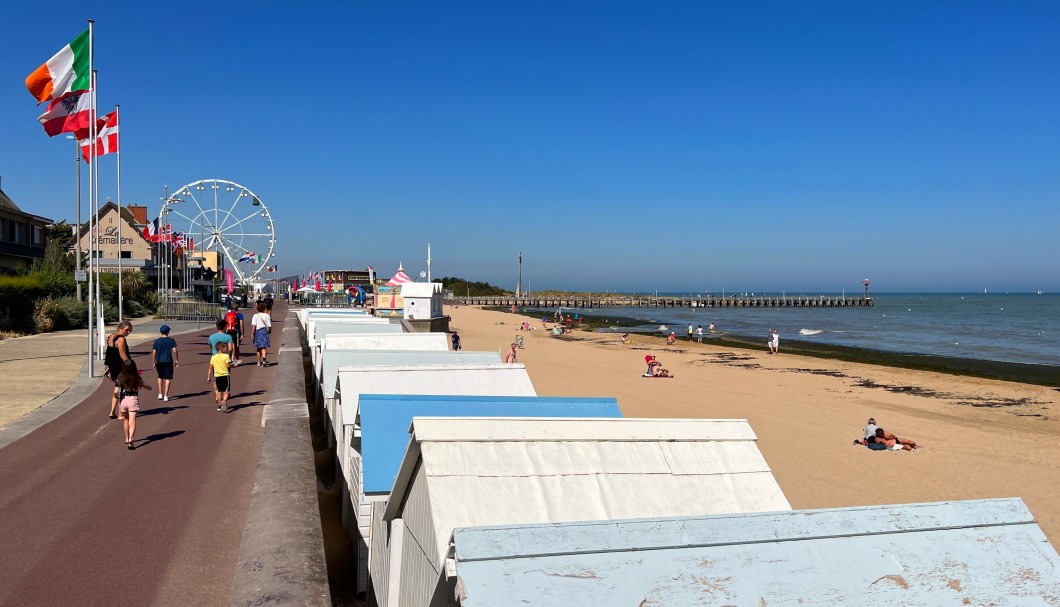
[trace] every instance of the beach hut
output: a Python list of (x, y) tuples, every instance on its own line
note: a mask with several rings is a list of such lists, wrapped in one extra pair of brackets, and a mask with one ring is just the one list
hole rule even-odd
[(329, 336), (368, 334), (376, 335), (383, 334), (401, 334), (405, 332), (404, 328), (399, 324), (392, 324), (383, 319), (367, 319), (355, 321), (350, 320), (336, 321), (323, 321), (309, 320), (307, 330), (307, 346), (310, 351), (313, 366), (319, 365), (321, 348), (321, 341)]
[(404, 318), (418, 331), (448, 331), (448, 319), (443, 312), (443, 287), (441, 283), (413, 283), (401, 285), (401, 293), (404, 300)]
[[(392, 323), (388, 320), (361, 315), (343, 318), (325, 317), (311, 317), (306, 324), (307, 339), (311, 341), (320, 339), (323, 335), (332, 334), (365, 332), (362, 327), (397, 327), (399, 332), (403, 332), (402, 326), (398, 323)], [(383, 333), (392, 329), (382, 329)]]
[[(447, 351), (449, 347), (449, 341), (444, 333), (386, 333), (374, 332), (359, 334), (335, 334), (323, 336), (319, 344), (320, 353), (335, 349), (382, 350), (420, 350)], [(314, 366), (319, 365), (319, 355), (314, 358)]]
[[(445, 350), (394, 350), (330, 349), (322, 351), (321, 363), (317, 368), (321, 399), (326, 411), (330, 444), (334, 444), (334, 439), (338, 436), (333, 432), (336, 427), (341, 431), (341, 424), (335, 426), (337, 402), (336, 392), (339, 367), (401, 366), (432, 365), (444, 364), (452, 365), (501, 363), (499, 352), (489, 351), (466, 351), (453, 352)], [(404, 433), (408, 428), (404, 426), (398, 430)]]
[[(788, 503), (756, 445), (756, 438), (746, 420), (646, 419), (564, 419), (414, 418), (412, 436), (391, 494), (380, 517), (391, 529), (382, 556), (388, 560), (378, 568), (387, 573), (370, 581), (381, 606), (406, 607), (427, 605), (436, 589), (454, 529), (475, 526), (683, 516), (791, 510)], [(620, 603), (563, 601), (571, 605), (639, 604), (630, 597)]]
[(472, 417), (499, 417), (504, 416), (542, 418), (618, 418), (622, 416), (615, 398), (571, 398), (557, 397), (398, 395), (362, 394), (360, 398), (361, 441), (360, 446), (360, 486), (350, 488), (359, 490), (355, 502), (359, 504), (359, 555), (358, 584), (360, 592), (366, 590), (369, 554), (368, 546), (378, 547), (377, 552), (370, 557), (377, 576), (383, 576), (387, 561), (382, 555), (386, 545), (386, 527), (379, 516), (371, 517), (373, 508), (380, 514), (389, 495), (409, 443), (409, 428), (415, 416)]
[(322, 308), (302, 308), (296, 311), (300, 324), (304, 327), (308, 319), (315, 318), (335, 318), (358, 317), (369, 317), (366, 311), (362, 309)]
[(357, 496), (361, 486), (359, 401), (361, 394), (453, 395), (492, 396), (537, 396), (523, 364), (482, 363), (478, 364), (444, 364), (356, 367), (339, 367), (336, 394), (338, 401), (334, 423), (337, 434), (341, 428), (341, 435), (337, 437), (336, 456), (344, 479), (343, 524), (349, 529), (352, 522), (346, 506), (353, 503), (349, 495)]
[(1060, 559), (1022, 500), (1014, 498), (700, 517), (467, 528), (454, 531), (445, 569), (430, 607), (540, 607), (558, 605), (899, 605), (906, 607), (953, 605), (1060, 605)]

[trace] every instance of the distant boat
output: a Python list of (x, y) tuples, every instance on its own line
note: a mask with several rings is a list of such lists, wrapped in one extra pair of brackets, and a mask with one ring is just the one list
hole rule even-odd
[(1037, 293), (1037, 295), (1043, 295), (1043, 291), (1042, 290), (1038, 290)]

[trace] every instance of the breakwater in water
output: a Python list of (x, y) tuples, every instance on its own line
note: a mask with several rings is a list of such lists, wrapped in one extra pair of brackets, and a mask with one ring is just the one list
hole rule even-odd
[(458, 301), (463, 305), (490, 306), (504, 307), (509, 306), (541, 308), (561, 307), (570, 308), (770, 308), (813, 308), (872, 307), (874, 303), (873, 298), (868, 296), (855, 297), (830, 295), (810, 296), (740, 296), (718, 297), (711, 296), (689, 297), (610, 295), (567, 295), (563, 296), (532, 297), (500, 296), (458, 297)]

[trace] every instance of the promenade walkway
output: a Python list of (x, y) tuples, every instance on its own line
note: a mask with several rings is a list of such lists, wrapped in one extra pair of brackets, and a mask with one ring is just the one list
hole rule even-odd
[[(40, 386), (40, 400), (58, 391), (63, 395), (38, 410), (27, 399), (19, 406), (32, 411), (0, 429), (0, 441), (5, 431), (43, 415), (82, 388), (88, 395), (62, 415), (17, 439), (9, 431), (0, 452), (0, 605), (228, 605), (262, 440), (261, 411), (269, 399), (276, 367), (260, 368), (244, 353), (245, 364), (233, 370), (232, 410), (224, 415), (216, 410), (206, 376), (209, 349), (206, 340), (213, 328), (194, 329), (194, 323), (171, 323), (177, 340), (181, 359), (169, 402), (157, 401), (155, 390), (142, 392), (135, 451), (125, 449), (119, 421), (107, 418), (108, 399), (113, 385), (98, 378), (78, 377), (80, 370), (30, 378), (12, 371), (32, 358), (11, 355), (17, 349), (37, 348), (37, 344), (16, 346), (18, 339), (0, 346), (0, 381)], [(150, 343), (157, 335), (158, 320), (136, 326), (131, 347), (131, 351), (147, 382), (154, 384), (155, 376), (150, 367)], [(280, 302), (273, 311), (273, 362), (288, 309)], [(9, 418), (14, 416), (6, 394), (0, 398)], [(80, 331), (80, 363), (84, 363), (84, 333)], [(57, 349), (43, 355), (62, 358), (67, 352)], [(57, 347), (66, 336), (55, 336), (52, 345)]]

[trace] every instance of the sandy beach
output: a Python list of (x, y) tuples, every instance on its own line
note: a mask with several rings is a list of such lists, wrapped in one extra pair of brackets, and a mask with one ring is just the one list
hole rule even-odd
[[(473, 308), (447, 306), (452, 328), (460, 333), (463, 349), (503, 351), (521, 333), (526, 347), (518, 352), (540, 396), (615, 396), (625, 416), (676, 418), (747, 418), (758, 437), (758, 445), (794, 509), (1022, 496), (1054, 544), (1060, 537), (1060, 391), (1046, 387), (796, 356), (781, 351), (778, 355), (680, 341), (672, 347), (652, 338), (635, 337), (633, 343), (623, 344), (619, 334), (578, 331), (563, 337), (551, 337), (536, 320), (534, 332), (519, 332), (522, 316)], [(852, 444), (870, 416), (892, 433), (917, 441), (923, 448), (910, 452), (875, 452)], [(672, 379), (643, 379), (645, 354), (654, 354), (676, 376)]]

